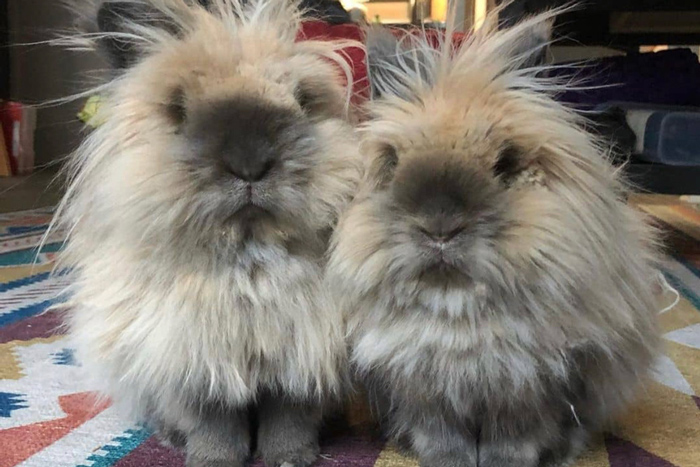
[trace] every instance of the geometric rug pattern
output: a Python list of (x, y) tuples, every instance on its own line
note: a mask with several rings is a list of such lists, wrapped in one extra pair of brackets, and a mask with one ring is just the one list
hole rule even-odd
[[(125, 419), (107, 402), (99, 402), (81, 375), (80, 367), (63, 332), (60, 306), (47, 309), (58, 302), (57, 293), (66, 285), (63, 277), (50, 275), (54, 254), (61, 249), (63, 235), (58, 231), (45, 241), (41, 252), (36, 251), (51, 218), (50, 208), (26, 212), (0, 215), (0, 467), (179, 467), (185, 465), (182, 453), (159, 445), (149, 432)], [(651, 380), (639, 399), (617, 423), (612, 432), (602, 435), (573, 466), (582, 467), (700, 467), (700, 210), (673, 197), (647, 195), (633, 197), (630, 202), (657, 220), (665, 231), (671, 255), (664, 272), (669, 283), (680, 292), (680, 299), (674, 307), (659, 316), (665, 339), (665, 354), (659, 357)], [(379, 437), (363, 403), (358, 401), (349, 405), (345, 416), (323, 428), (320, 467), (418, 467), (416, 460), (404, 456)], [(675, 295), (667, 291), (659, 296), (659, 310), (674, 302)], [(250, 465), (261, 467), (259, 460)]]

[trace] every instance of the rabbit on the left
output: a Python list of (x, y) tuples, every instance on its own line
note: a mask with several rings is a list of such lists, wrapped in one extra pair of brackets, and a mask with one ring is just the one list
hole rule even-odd
[(114, 79), (103, 88), (104, 102), (97, 117), (102, 123), (69, 159), (69, 187), (56, 218), (70, 233), (61, 262), (74, 275), (68, 323), (80, 361), (108, 398), (158, 430), (162, 436), (186, 447), (188, 467), (243, 466), (250, 453), (249, 411), (258, 413), (258, 448), (268, 466), (303, 467), (313, 463), (318, 453), (317, 430), (322, 413), (343, 391), (346, 356), (341, 318), (331, 304), (321, 278), (329, 231), (354, 191), (360, 176), (359, 159), (346, 113), (348, 97), (339, 69), (347, 68), (337, 49), (348, 44), (295, 40), (300, 19), (296, 2), (288, 0), (183, 0), (91, 0), (98, 32), (78, 37), (103, 50), (114, 69)]

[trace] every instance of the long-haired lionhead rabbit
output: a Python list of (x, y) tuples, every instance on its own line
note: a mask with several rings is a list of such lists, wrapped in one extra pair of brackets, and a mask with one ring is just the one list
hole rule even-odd
[(267, 465), (308, 466), (318, 455), (317, 427), (323, 407), (342, 392), (345, 348), (341, 316), (331, 304), (323, 282), (323, 259), (330, 232), (341, 210), (353, 194), (361, 173), (351, 127), (345, 120), (347, 95), (340, 71), (348, 66), (336, 51), (342, 43), (295, 40), (300, 17), (294, 1), (286, 0), (122, 0), (96, 3), (94, 18), (100, 31), (89, 35), (115, 66), (114, 80), (104, 88), (103, 104), (96, 118), (102, 122), (70, 159), (70, 184), (57, 220), (71, 231), (62, 260), (74, 274), (69, 325), (81, 361), (114, 401), (157, 428), (170, 440), (186, 443), (188, 466), (241, 466), (249, 454), (248, 406), (253, 406), (259, 418), (258, 446)]
[(542, 76), (541, 57), (552, 12), (499, 32), (491, 25), (464, 39), (460, 48), (445, 45), (439, 50), (410, 33), (400, 39), (381, 31), (370, 32), (367, 44), (371, 82), (375, 92), (365, 138), (369, 170), (363, 187), (337, 227), (328, 270), (348, 322), (352, 359), (393, 434), (416, 451), (424, 467), (530, 467), (566, 464), (579, 452), (592, 431), (598, 430), (629, 401), (649, 367), (659, 343), (650, 284), (655, 279), (656, 251), (654, 233), (624, 201), (625, 190), (599, 143), (584, 131), (581, 119), (550, 96), (561, 85)]

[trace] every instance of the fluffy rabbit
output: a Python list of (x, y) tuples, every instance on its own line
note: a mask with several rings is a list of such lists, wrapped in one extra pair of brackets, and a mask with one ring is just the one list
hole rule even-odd
[(346, 356), (342, 318), (323, 284), (324, 255), (332, 227), (357, 186), (361, 175), (357, 146), (345, 113), (348, 95), (338, 70), (348, 67), (336, 50), (343, 44), (317, 41), (295, 41), (300, 17), (294, 2), (286, 0), (209, 0), (206, 6), (189, 0), (124, 0), (97, 3), (94, 17), (100, 32), (86, 36), (106, 52), (115, 68), (115, 79), (103, 87), (104, 103), (97, 118), (102, 122), (69, 160), (70, 184), (56, 221), (71, 231), (61, 260), (74, 274), (69, 324), (79, 358), (107, 396), (175, 442), (186, 442), (187, 466), (241, 466), (249, 455), (249, 408), (259, 419), (258, 445), (267, 466), (308, 466), (318, 456), (317, 427), (324, 408), (342, 394)]
[(375, 98), (370, 107), (372, 118), (364, 127), (368, 173), (356, 199), (340, 221), (334, 237), (328, 273), (336, 296), (347, 318), (352, 361), (392, 434), (415, 450), (423, 467), (529, 467), (567, 464), (580, 451), (593, 431), (598, 430), (630, 400), (653, 360), (659, 342), (651, 284), (655, 277), (656, 245), (652, 229), (624, 201), (625, 190), (600, 144), (582, 129), (582, 120), (550, 97), (561, 85), (542, 76), (542, 59), (551, 13), (526, 20), (509, 30), (495, 30), (493, 23), (463, 40), (459, 49), (447, 38), (436, 51), (428, 39), (409, 34), (397, 40), (393, 34), (374, 30), (368, 37), (369, 70)]

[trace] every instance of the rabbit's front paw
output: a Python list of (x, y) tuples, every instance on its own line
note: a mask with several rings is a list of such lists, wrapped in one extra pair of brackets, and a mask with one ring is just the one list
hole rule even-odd
[(233, 460), (216, 460), (197, 458), (191, 457), (186, 460), (186, 467), (244, 467), (244, 463), (239, 461)]
[(269, 467), (309, 467), (315, 462), (319, 454), (319, 449), (317, 445), (303, 445), (295, 448), (289, 451), (276, 453), (270, 451), (268, 447), (264, 455), (265, 464)]
[(266, 395), (260, 399), (258, 410), (259, 421), (258, 442), (258, 449), (267, 467), (307, 467), (313, 465), (319, 455), (318, 428), (320, 421), (320, 409), (312, 404), (290, 400), (282, 396)]
[(444, 455), (421, 459), (420, 467), (477, 467), (477, 460), (470, 456), (454, 454), (455, 455)]

